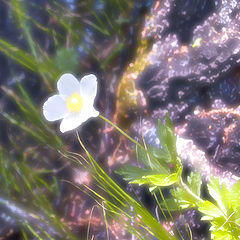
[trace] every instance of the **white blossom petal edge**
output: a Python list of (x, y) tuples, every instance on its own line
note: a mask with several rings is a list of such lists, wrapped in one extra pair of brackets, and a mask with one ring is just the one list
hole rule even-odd
[(94, 102), (97, 92), (97, 80), (96, 76), (92, 74), (84, 76), (79, 82), (72, 74), (66, 73), (61, 76), (57, 83), (57, 88), (60, 94), (49, 97), (43, 106), (43, 114), (45, 118), (49, 121), (54, 121), (58, 120), (63, 119), (60, 125), (60, 131), (63, 133), (74, 129), (80, 126), (83, 122), (87, 121), (90, 117), (96, 117), (100, 114), (94, 107)]

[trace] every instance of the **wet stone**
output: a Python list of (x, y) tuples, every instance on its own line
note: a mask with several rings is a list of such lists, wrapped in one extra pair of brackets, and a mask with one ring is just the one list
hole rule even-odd
[[(240, 177), (239, 146), (239, 112), (238, 107), (240, 103), (240, 44), (240, 4), (237, 0), (229, 1), (225, 0), (213, 1), (197, 0), (194, 4), (190, 1), (183, 1), (167, 0), (158, 2), (153, 9), (145, 24), (146, 37), (154, 37), (155, 41), (148, 57), (150, 64), (139, 76), (137, 80), (137, 87), (142, 91), (147, 103), (144, 118), (141, 123), (136, 122), (133, 128), (135, 135), (141, 135), (140, 130), (144, 133), (145, 140), (150, 144), (156, 144), (154, 127), (158, 118), (162, 120), (167, 112), (181, 133), (180, 137), (191, 140), (191, 146), (196, 147), (205, 154), (206, 161), (218, 167), (220, 172), (224, 169)], [(208, 174), (214, 173), (211, 166)]]
[[(146, 36), (154, 36), (156, 40), (148, 57), (151, 64), (138, 78), (138, 85), (143, 91), (151, 107), (156, 108), (168, 105), (171, 89), (172, 81), (177, 87), (177, 80), (181, 84), (186, 83), (182, 86), (183, 96), (190, 91), (194, 95), (201, 95), (202, 85), (206, 88), (210, 88), (209, 95), (213, 99), (216, 95), (212, 88), (215, 84), (222, 83), (218, 90), (222, 93), (225, 97), (224, 91), (230, 93), (231, 97), (226, 97), (226, 101), (230, 104), (238, 102), (238, 83), (239, 79), (235, 79), (233, 84), (227, 79), (236, 78), (233, 70), (239, 66), (240, 58), (240, 35), (239, 31), (240, 13), (240, 5), (235, 1), (229, 1), (225, 0), (219, 1), (208, 1), (200, 0), (193, 4), (192, 1), (178, 1), (169, 0), (160, 2), (158, 7), (152, 10), (152, 16), (148, 18), (145, 25), (146, 31)], [(190, 98), (185, 100), (185, 104), (190, 104), (194, 99)], [(182, 41), (183, 36), (188, 35), (189, 41)], [(226, 81), (227, 88), (225, 88), (223, 79), (228, 75)], [(189, 89), (190, 85), (194, 85), (194, 89)], [(177, 16), (173, 19), (173, 13)], [(201, 102), (200, 98), (195, 101)], [(189, 34), (190, 29), (192, 33)]]
[(218, 100), (211, 106), (211, 110), (207, 111), (200, 109), (196, 110), (197, 114), (195, 115), (188, 116), (185, 137), (193, 140), (195, 144), (201, 148), (208, 156), (211, 162), (215, 164), (222, 169), (226, 169), (240, 177), (240, 144), (239, 146), (240, 138), (240, 122), (239, 124), (240, 111), (239, 107), (235, 108), (229, 108), (219, 100)]

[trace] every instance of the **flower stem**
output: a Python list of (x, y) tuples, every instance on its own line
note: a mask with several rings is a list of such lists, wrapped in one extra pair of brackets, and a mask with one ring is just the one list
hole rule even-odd
[(196, 200), (196, 202), (204, 202), (204, 200), (199, 197), (189, 189), (187, 185), (183, 182), (182, 177), (180, 177), (178, 183), (180, 187), (184, 190)]
[[(143, 146), (138, 142), (131, 137), (120, 128), (112, 122), (103, 116), (101, 115), (99, 115), (99, 117), (108, 123), (116, 129), (128, 139), (134, 143), (148, 154), (151, 158), (155, 159), (155, 157)], [(168, 171), (163, 167), (159, 161), (157, 161), (159, 165), (162, 169), (164, 172), (168, 174)]]
[(116, 125), (112, 122), (103, 116), (101, 115), (98, 116), (103, 119), (103, 120), (107, 122), (120, 132), (122, 134), (131, 141), (144, 150), (146, 150), (143, 146), (131, 137)]
[[(100, 118), (107, 122), (116, 129), (127, 138), (134, 143), (139, 147), (149, 154), (150, 154), (142, 145), (131, 137), (116, 125), (112, 122), (103, 116), (101, 115), (99, 115)], [(195, 202), (203, 202), (204, 200), (199, 197), (189, 189), (187, 185), (183, 182), (182, 177), (179, 177), (178, 185), (185, 191), (190, 195), (197, 201)], [(166, 170), (165, 168), (161, 166), (162, 167), (165, 172)], [(152, 155), (150, 156), (154, 158)]]

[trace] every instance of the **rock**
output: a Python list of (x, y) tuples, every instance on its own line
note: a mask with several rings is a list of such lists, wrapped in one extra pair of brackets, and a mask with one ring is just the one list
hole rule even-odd
[(209, 107), (215, 98), (220, 98), (229, 105), (240, 103), (239, 92), (239, 82), (240, 42), (239, 24), (240, 16), (240, 4), (235, 1), (214, 1), (198, 0), (197, 3), (190, 1), (181, 1), (168, 0), (159, 2), (159, 6), (152, 11), (152, 15), (146, 22), (146, 36), (154, 36), (156, 40), (148, 57), (151, 64), (138, 78), (138, 86), (142, 89), (151, 109), (165, 108), (174, 114), (173, 118), (175, 122), (179, 122), (183, 121), (185, 116), (193, 110), (195, 106), (199, 105), (205, 107)]
[(239, 156), (240, 152), (239, 140), (240, 134), (240, 126), (237, 120), (239, 116), (238, 106), (240, 102), (240, 40), (240, 5), (237, 0), (229, 1), (225, 0), (213, 1), (197, 0), (194, 4), (190, 1), (167, 0), (159, 2), (152, 11), (152, 15), (145, 21), (146, 36), (154, 36), (155, 42), (148, 57), (151, 63), (138, 78), (138, 86), (142, 91), (148, 103), (147, 112), (152, 119), (142, 121), (144, 128), (144, 123), (148, 122), (145, 127), (147, 137), (151, 136), (149, 142), (153, 143), (154, 134), (147, 134), (149, 125), (151, 130), (156, 123), (158, 118), (162, 119), (167, 112), (174, 123), (185, 134), (180, 136), (187, 139), (191, 139), (196, 146), (205, 153), (207, 158), (214, 164), (239, 176), (240, 168)]
[(209, 111), (205, 111), (201, 109), (196, 110), (196, 115), (188, 117), (187, 122), (187, 126), (185, 136), (193, 140), (208, 156), (213, 164), (216, 165), (225, 170), (227, 170), (239, 176), (240, 176), (240, 144), (239, 146), (240, 138), (240, 125), (239, 121), (240, 113), (240, 108), (229, 108), (224, 105), (220, 100), (216, 100)]
[[(240, 102), (239, 88), (240, 36), (239, 31), (240, 5), (235, 1), (227, 1), (217, 2), (212, 7), (211, 12), (202, 13), (202, 17), (195, 17), (186, 13), (186, 18), (181, 18), (183, 9), (188, 10), (198, 6), (192, 6), (190, 2), (186, 1), (183, 8), (174, 1), (169, 0), (160, 3), (160, 7), (153, 11), (154, 17), (149, 18), (146, 24), (148, 35), (155, 35), (157, 39), (149, 56), (151, 64), (138, 78), (139, 86), (142, 90), (148, 102), (148, 111), (151, 115), (152, 120), (149, 122), (156, 123), (157, 118), (163, 119), (166, 112), (168, 112), (172, 120), (179, 125), (187, 122), (187, 128), (186, 137), (192, 139), (195, 144), (206, 153), (206, 155), (213, 163), (238, 175), (240, 174), (239, 152), (239, 124), (236, 119), (238, 115), (237, 107)], [(188, 32), (187, 40), (183, 40), (183, 34), (184, 30)], [(173, 12), (176, 16), (175, 22), (175, 26), (173, 22)], [(193, 114), (194, 109), (200, 112), (196, 115)], [(204, 1), (197, 1), (202, 2), (203, 7), (199, 13), (204, 9)], [(182, 30), (178, 30), (176, 26), (181, 26)], [(188, 31), (192, 31), (192, 36)], [(185, 26), (189, 26), (188, 30)]]

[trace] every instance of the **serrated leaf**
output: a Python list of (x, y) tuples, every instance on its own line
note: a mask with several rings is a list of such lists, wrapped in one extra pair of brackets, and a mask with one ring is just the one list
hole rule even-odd
[(212, 239), (217, 240), (230, 240), (234, 239), (232, 237), (228, 232), (219, 230), (217, 231), (212, 232)]
[(195, 198), (191, 197), (193, 196), (191, 195), (185, 191), (181, 188), (178, 187), (174, 189), (171, 192), (172, 196), (176, 199), (178, 205), (183, 209), (191, 207), (194, 207), (195, 205)]
[(198, 196), (200, 196), (200, 191), (202, 182), (201, 180), (201, 176), (200, 172), (192, 172), (191, 171), (190, 176), (187, 177), (187, 181), (189, 185), (190, 190), (195, 194)]
[(158, 137), (163, 148), (166, 148), (167, 147), (165, 141), (167, 133), (166, 132), (165, 127), (162, 121), (159, 119), (158, 122), (158, 132), (157, 130)]
[(239, 225), (240, 223), (240, 206), (239, 206), (235, 209), (234, 213), (235, 211), (234, 218), (235, 216), (235, 220)]
[[(161, 205), (162, 209), (172, 211), (179, 211), (179, 203), (177, 203), (175, 199), (171, 198), (167, 198), (169, 199), (165, 199), (165, 203), (162, 202), (160, 205)], [(166, 206), (167, 204), (167, 208)]]
[[(148, 168), (152, 169), (152, 170), (157, 172), (160, 173), (164, 173), (163, 169), (162, 168), (159, 164), (157, 160), (153, 158), (151, 158), (149, 154), (145, 150), (140, 148), (137, 146), (136, 145), (135, 152), (136, 150), (136, 155), (137, 159), (141, 162)], [(168, 168), (165, 168), (165, 170), (166, 172)]]
[(177, 160), (176, 141), (176, 137), (174, 131), (174, 127), (172, 122), (168, 116), (166, 116), (165, 119), (165, 126), (159, 119), (158, 122), (158, 136), (163, 149), (171, 155), (171, 159), (172, 161), (176, 161)]
[(209, 216), (205, 216), (201, 217), (201, 219), (202, 221), (206, 221), (213, 220), (213, 217)]
[(166, 175), (167, 174), (152, 175), (144, 176), (140, 179), (135, 180), (130, 182), (131, 183), (140, 184), (138, 185), (147, 184), (157, 186), (161, 186), (161, 187), (165, 186), (169, 186), (177, 182), (178, 180), (178, 174), (176, 173), (172, 173), (174, 174)]
[[(170, 152), (169, 154), (168, 150), (165, 150), (154, 147), (150, 147), (149, 146), (148, 151), (152, 157), (153, 156), (156, 160), (156, 164), (158, 164), (158, 161), (167, 171), (168, 172), (170, 173), (170, 164), (172, 160), (171, 157)], [(155, 164), (154, 165), (155, 167)]]
[(209, 201), (204, 201), (202, 202), (198, 202), (197, 204), (198, 206), (198, 210), (203, 213), (214, 218), (220, 217), (224, 215), (223, 214), (218, 207), (217, 207), (212, 203)]
[(176, 146), (176, 138), (174, 130), (174, 126), (171, 120), (167, 115), (165, 118), (165, 123), (167, 134), (166, 143), (171, 154), (173, 159), (175, 159), (177, 155)]
[(224, 214), (227, 215), (227, 210), (230, 209), (230, 193), (225, 184), (220, 185), (219, 180), (218, 178), (211, 177), (210, 182), (207, 186), (208, 186), (208, 189), (211, 196), (216, 200), (218, 205)]
[(120, 168), (120, 169), (115, 170), (115, 174), (116, 173), (122, 176), (123, 176), (124, 180), (129, 181), (131, 181), (142, 178), (142, 177), (147, 175), (155, 173), (150, 169), (148, 169), (140, 168), (135, 166), (129, 165), (125, 165), (125, 166)]
[(149, 147), (148, 149), (151, 154), (157, 159), (162, 162), (170, 163), (171, 161), (171, 156), (168, 150), (167, 152), (165, 149), (161, 149), (154, 147)]
[(214, 218), (211, 222), (212, 226), (211, 226), (210, 230), (212, 233), (213, 239), (218, 239), (222, 236), (226, 236), (225, 237), (227, 240), (229, 236), (232, 239), (239, 239), (240, 233), (240, 229), (238, 224), (235, 219), (235, 218), (237, 215), (237, 213), (235, 212), (231, 212), (228, 217), (227, 219), (223, 216), (216, 218)]
[(235, 210), (235, 209), (240, 207), (240, 179), (238, 182), (233, 185), (230, 193), (230, 200), (232, 208)]

